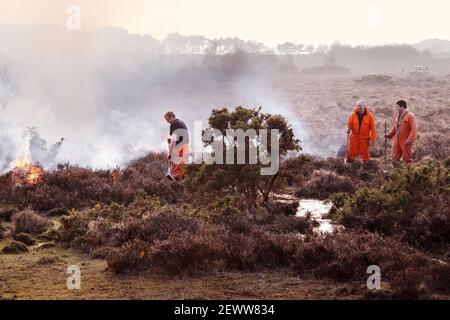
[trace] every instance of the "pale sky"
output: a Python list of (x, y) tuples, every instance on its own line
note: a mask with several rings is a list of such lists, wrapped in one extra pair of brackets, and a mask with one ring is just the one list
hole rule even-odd
[(309, 44), (329, 44), (337, 40), (349, 44), (378, 44), (390, 42), (415, 43), (430, 38), (450, 39), (450, 1), (445, 0), (280, 0), (0, 0), (0, 23), (29, 24), (53, 24), (65, 26), (68, 16), (66, 9), (71, 3), (81, 7), (81, 29), (90, 29), (102, 26), (110, 26), (126, 28), (130, 33), (148, 34), (160, 40), (169, 33), (176, 32), (186, 35), (198, 34), (213, 38), (235, 36), (248, 40), (257, 40), (271, 46), (287, 41)]

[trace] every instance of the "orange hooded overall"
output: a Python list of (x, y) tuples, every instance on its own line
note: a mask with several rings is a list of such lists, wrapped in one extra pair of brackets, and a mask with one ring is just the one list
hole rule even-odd
[(347, 127), (349, 131), (351, 131), (349, 144), (348, 151), (348, 160), (354, 161), (359, 154), (364, 162), (365, 161), (370, 160), (370, 139), (374, 144), (376, 141), (376, 129), (374, 117), (372, 113), (365, 107), (365, 113), (363, 117), (360, 126), (359, 116), (360, 108), (358, 108), (353, 111), (348, 120)]
[(401, 115), (397, 113), (394, 119), (394, 127), (390, 131), (388, 135), (390, 139), (394, 138), (394, 142), (392, 150), (392, 161), (399, 161), (403, 156), (403, 160), (407, 163), (411, 163), (412, 159), (412, 146), (416, 139), (417, 130), (418, 128), (416, 119), (414, 114), (406, 110), (405, 110), (403, 114)]

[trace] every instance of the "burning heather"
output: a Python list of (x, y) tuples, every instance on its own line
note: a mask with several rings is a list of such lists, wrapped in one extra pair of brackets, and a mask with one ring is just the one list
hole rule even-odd
[(41, 180), (44, 173), (43, 169), (37, 165), (34, 164), (30, 161), (26, 159), (20, 159), (16, 160), (14, 170), (13, 168), (12, 173), (13, 185), (34, 185), (38, 184)]
[(113, 170), (112, 169), (111, 176), (111, 177), (113, 185), (115, 185), (118, 181), (119, 180), (121, 175), (121, 171), (119, 167), (118, 167)]

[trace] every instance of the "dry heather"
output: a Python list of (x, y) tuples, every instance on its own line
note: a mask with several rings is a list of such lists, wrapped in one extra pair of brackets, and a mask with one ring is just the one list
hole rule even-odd
[(313, 172), (310, 179), (296, 192), (297, 197), (304, 198), (310, 198), (327, 199), (329, 196), (337, 191), (350, 193), (355, 191), (355, 184), (351, 178), (346, 176), (339, 175), (334, 172), (322, 169), (320, 169)]
[(62, 244), (80, 249), (94, 256), (106, 259), (110, 270), (116, 273), (134, 273), (148, 269), (176, 276), (208, 274), (214, 271), (238, 271), (251, 272), (265, 270), (290, 270), (305, 276), (311, 276), (343, 282), (362, 281), (367, 277), (366, 270), (369, 265), (379, 265), (390, 286), (385, 288), (391, 297), (411, 298), (424, 297), (431, 293), (446, 293), (445, 279), (449, 271), (448, 259), (441, 264), (426, 254), (410, 248), (397, 237), (382, 237), (373, 233), (357, 232), (348, 232), (323, 237), (315, 235), (312, 231), (313, 224), (309, 219), (265, 212), (262, 208), (256, 216), (239, 213), (230, 216), (187, 207), (163, 206), (158, 198), (142, 198), (125, 207), (116, 205), (100, 206), (82, 211), (74, 211), (64, 218), (59, 233)]
[[(347, 231), (322, 237), (313, 233), (315, 224), (309, 216), (305, 218), (293, 216), (299, 203), (270, 202), (268, 207), (259, 207), (248, 210), (244, 198), (228, 196), (200, 206), (195, 194), (186, 194), (181, 185), (170, 183), (153, 171), (162, 161), (159, 155), (151, 155), (130, 165), (113, 181), (109, 172), (67, 167), (47, 173), (40, 186), (17, 189), (11, 187), (2, 201), (10, 203), (10, 207), (3, 209), (3, 217), (12, 221), (12, 236), (31, 245), (33, 240), (28, 234), (55, 240), (62, 246), (77, 249), (96, 258), (105, 259), (112, 273), (134, 273), (150, 270), (176, 276), (205, 275), (213, 271), (254, 272), (263, 270), (295, 272), (306, 277), (313, 276), (345, 283), (360, 282), (367, 278), (366, 270), (369, 265), (378, 265), (382, 268), (386, 297), (397, 298), (429, 297), (434, 294), (448, 294), (450, 216), (448, 199), (450, 162), (425, 162), (409, 167), (399, 166), (386, 176), (380, 174), (380, 169), (376, 161), (363, 167), (358, 164), (343, 165), (342, 161), (330, 159), (323, 160), (305, 156), (290, 159), (284, 165), (283, 179), (295, 186), (304, 183), (300, 191), (324, 198), (331, 196), (334, 206), (331, 214), (334, 219), (345, 226)], [(60, 213), (61, 228), (48, 230), (49, 222), (47, 218)], [(49, 195), (42, 192), (43, 186), (58, 189), (60, 196), (55, 199), (45, 199)], [(16, 192), (24, 195), (34, 211), (20, 209), (25, 204)], [(132, 190), (128, 193), (113, 193), (119, 187)], [(104, 182), (97, 187), (92, 181)], [(80, 202), (75, 205), (78, 190)]]
[(73, 208), (77, 209), (91, 207), (98, 203), (117, 203), (124, 204), (132, 202), (137, 196), (148, 195), (158, 196), (168, 203), (173, 203), (177, 201), (177, 186), (171, 185), (166, 182), (164, 176), (164, 170), (165, 156), (161, 154), (151, 154), (134, 162), (122, 170), (94, 170), (67, 165), (60, 165), (56, 170), (45, 173), (40, 183), (36, 185), (14, 186), (10, 174), (0, 177), (0, 198), (3, 202), (14, 205), (21, 209), (29, 208), (50, 215), (62, 214)]
[(48, 228), (50, 223), (49, 220), (43, 217), (32, 211), (27, 210), (29, 211), (25, 211), (17, 213), (12, 216), (12, 220), (14, 227), (13, 232), (16, 236), (22, 233), (27, 233), (31, 234), (38, 235), (44, 232)]
[[(76, 199), (75, 190), (88, 188), (87, 181), (109, 181), (109, 173), (67, 167), (48, 173), (42, 184), (57, 188), (62, 196), (58, 198), (56, 211), (45, 199), (35, 201), (43, 190), (38, 186), (21, 190), (37, 213), (30, 210), (20, 211), (24, 200), (18, 198), (14, 188), (1, 200), (11, 203), (4, 216), (12, 221), (12, 236), (32, 243), (25, 233), (54, 240), (64, 247), (77, 249), (95, 258), (105, 259), (109, 269), (115, 274), (135, 274), (147, 270), (175, 276), (205, 275), (214, 271), (225, 272), (258, 272), (266, 270), (281, 272), (294, 272), (307, 278), (312, 276), (344, 283), (359, 283), (367, 278), (366, 270), (369, 265), (379, 265), (383, 271), (385, 297), (396, 298), (431, 297), (435, 294), (448, 294), (449, 265), (448, 174), (450, 162), (425, 163), (411, 167), (399, 167), (387, 177), (377, 178), (380, 170), (376, 162), (363, 169), (356, 164), (345, 166), (341, 161), (316, 159), (306, 156), (291, 159), (283, 165), (286, 169), (284, 179), (294, 185), (306, 181), (314, 195), (324, 191), (323, 197), (331, 195), (334, 204), (333, 217), (347, 227), (347, 231), (322, 237), (312, 232), (316, 225), (310, 217), (303, 218), (293, 215), (299, 205), (271, 201), (268, 208), (258, 207), (248, 211), (244, 198), (228, 196), (202, 206), (178, 185), (172, 185), (158, 175), (146, 176), (160, 161), (155, 154), (133, 163), (122, 171), (119, 180), (108, 182), (112, 189), (116, 185), (127, 186), (133, 191), (126, 197), (114, 198), (114, 194), (100, 186), (101, 192), (93, 191), (80, 197), (80, 203), (76, 205), (70, 199)], [(61, 228), (48, 230), (48, 216), (61, 213)], [(85, 174), (84, 179), (74, 179), (76, 187), (71, 182), (72, 174), (80, 170)], [(321, 190), (321, 183), (329, 187)]]
[(334, 194), (339, 193), (353, 193), (359, 188), (366, 186), (374, 187), (382, 184), (385, 180), (385, 176), (382, 169), (377, 161), (373, 161), (363, 164), (357, 162), (344, 164), (343, 160), (334, 158), (322, 159), (307, 155), (303, 155), (305, 156), (288, 159), (283, 165), (286, 169), (287, 184), (296, 190), (296, 195), (301, 198), (306, 198), (327, 199)]

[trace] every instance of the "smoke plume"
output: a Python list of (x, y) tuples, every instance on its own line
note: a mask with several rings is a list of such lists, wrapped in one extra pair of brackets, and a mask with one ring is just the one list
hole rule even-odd
[(203, 55), (166, 55), (161, 44), (149, 36), (130, 35), (125, 30), (108, 28), (91, 31), (71, 32), (63, 28), (51, 27), (36, 27), (0, 26), (0, 67), (4, 67), (6, 71), (0, 79), (0, 87), (4, 93), (3, 105), (0, 114), (0, 174), (10, 170), (15, 160), (26, 156), (47, 168), (53, 168), (59, 163), (68, 163), (95, 168), (122, 166), (130, 161), (151, 151), (164, 151), (168, 127), (163, 118), (164, 113), (170, 109), (192, 129), (194, 121), (203, 121), (205, 125), (212, 108), (241, 106), (252, 107), (263, 106), (263, 111), (285, 115), (293, 125), (299, 138), (304, 140), (305, 134), (283, 94), (273, 87), (271, 80), (272, 61), (262, 55), (251, 55), (239, 52), (225, 56), (220, 59), (209, 59)]

